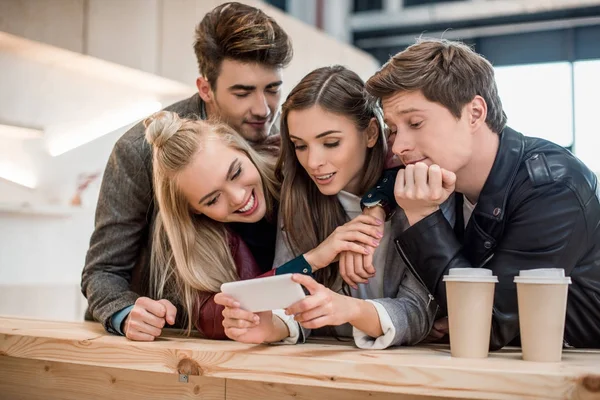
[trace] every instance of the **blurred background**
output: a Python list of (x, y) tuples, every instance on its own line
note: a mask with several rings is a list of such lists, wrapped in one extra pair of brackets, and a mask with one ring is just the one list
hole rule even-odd
[[(0, 0), (0, 315), (14, 315), (65, 320), (82, 320), (86, 304), (78, 285), (94, 220), (94, 213), (103, 169), (114, 143), (135, 122), (169, 104), (194, 94), (197, 68), (192, 48), (194, 29), (205, 13), (223, 1), (207, 0)], [(526, 134), (546, 138), (568, 148), (595, 171), (600, 172), (600, 138), (597, 120), (600, 86), (600, 0), (287, 0), (253, 1), (242, 1), (260, 8), (277, 20), (292, 38), (295, 57), (284, 73), (284, 96), (306, 73), (319, 66), (343, 63), (367, 80), (388, 58), (423, 36), (464, 40), (491, 61), (496, 69), (498, 85), (510, 126)]]

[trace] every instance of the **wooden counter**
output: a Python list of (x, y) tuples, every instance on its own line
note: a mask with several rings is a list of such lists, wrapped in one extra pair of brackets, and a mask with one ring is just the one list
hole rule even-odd
[(379, 400), (398, 399), (466, 398), (477, 399), (600, 399), (600, 350), (570, 350), (564, 352), (563, 362), (546, 364), (521, 361), (520, 349), (506, 349), (482, 360), (451, 359), (448, 346), (439, 345), (399, 348), (381, 351), (357, 350), (352, 344), (317, 339), (303, 345), (246, 345), (229, 341), (215, 341), (183, 337), (176, 331), (169, 332), (158, 340), (150, 343), (133, 342), (121, 337), (107, 334), (99, 324), (87, 322), (59, 322), (0, 317), (0, 399), (42, 398), (47, 399), (152, 399), (297, 399), (351, 400), (367, 398)]

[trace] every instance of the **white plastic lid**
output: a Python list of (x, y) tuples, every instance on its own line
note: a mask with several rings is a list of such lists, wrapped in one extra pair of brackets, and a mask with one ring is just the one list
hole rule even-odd
[(478, 268), (453, 268), (448, 271), (448, 275), (445, 275), (443, 279), (444, 281), (467, 282), (473, 282), (494, 283), (498, 282), (497, 277), (492, 275), (492, 271), (490, 269)]
[(556, 268), (543, 268), (541, 269), (521, 270), (518, 277), (517, 275), (514, 279), (514, 283), (546, 284), (571, 284), (571, 277), (565, 277), (564, 269)]

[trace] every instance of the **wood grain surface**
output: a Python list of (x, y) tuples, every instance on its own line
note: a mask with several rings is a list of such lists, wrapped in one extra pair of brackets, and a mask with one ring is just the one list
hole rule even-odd
[[(156, 373), (169, 377), (178, 377), (180, 373), (207, 378), (224, 378), (226, 387), (232, 387), (226, 398), (240, 399), (246, 384), (248, 393), (262, 390), (296, 394), (295, 398), (310, 398), (310, 394), (319, 388), (325, 393), (333, 393), (326, 389), (342, 389), (360, 391), (364, 394), (395, 394), (412, 395), (453, 398), (490, 399), (600, 399), (600, 350), (565, 350), (562, 363), (534, 363), (521, 360), (520, 349), (512, 348), (492, 353), (488, 359), (474, 360), (451, 358), (448, 346), (437, 345), (397, 348), (380, 351), (359, 350), (349, 343), (321, 340), (299, 345), (247, 345), (229, 341), (216, 341), (184, 337), (178, 332), (169, 331), (157, 341), (148, 343), (135, 342), (105, 333), (100, 324), (87, 322), (58, 322), (0, 317), (0, 358), (15, 358), (103, 368)], [(333, 400), (337, 398), (329, 394), (323, 398)], [(135, 375), (125, 375), (133, 381)]]

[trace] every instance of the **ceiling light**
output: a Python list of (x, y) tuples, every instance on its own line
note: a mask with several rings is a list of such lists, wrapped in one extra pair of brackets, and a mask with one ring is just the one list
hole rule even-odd
[(22, 186), (33, 189), (37, 187), (37, 179), (34, 173), (30, 171), (23, 169), (12, 163), (4, 162), (0, 164), (0, 178), (4, 179)]
[(11, 125), (0, 124), (0, 137), (20, 139), (30, 139), (41, 138), (43, 135), (43, 131), (39, 129), (35, 129)]
[(80, 124), (72, 124), (65, 131), (57, 132), (49, 138), (48, 145), (49, 153), (53, 156), (57, 156), (90, 142), (96, 139), (148, 116), (162, 108), (162, 104), (157, 101), (142, 101), (134, 104), (128, 107), (124, 107), (104, 113), (99, 117)]

